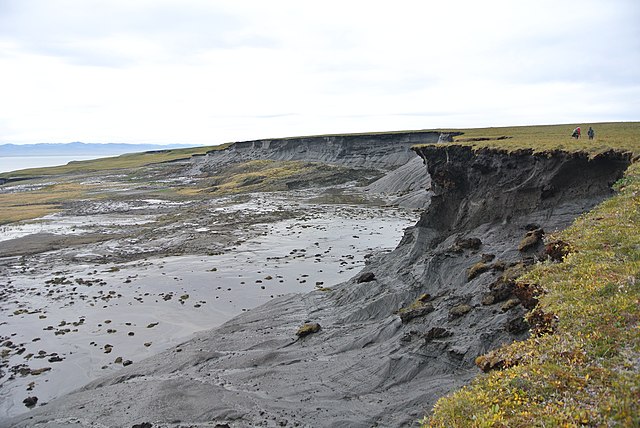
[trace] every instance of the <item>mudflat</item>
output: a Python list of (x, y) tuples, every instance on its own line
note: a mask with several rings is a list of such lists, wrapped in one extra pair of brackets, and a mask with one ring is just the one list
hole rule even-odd
[[(0, 225), (0, 343), (3, 352), (0, 367), (0, 420), (27, 412), (106, 374), (112, 373), (187, 340), (193, 333), (217, 327), (237, 315), (288, 293), (329, 292), (332, 286), (355, 275), (372, 255), (392, 250), (402, 237), (403, 229), (417, 221), (417, 211), (386, 204), (380, 194), (370, 195), (361, 186), (371, 181), (352, 181), (343, 169), (333, 185), (291, 190), (244, 192), (220, 195), (183, 192), (199, 185), (199, 178), (184, 179), (173, 164), (149, 168), (149, 177), (135, 170), (97, 174), (75, 174), (4, 185), (1, 193), (6, 197), (13, 195), (17, 204), (32, 191), (55, 191), (61, 185), (82, 188), (81, 196), (58, 200), (55, 214)], [(181, 168), (191, 168), (191, 161), (183, 161)], [(22, 401), (37, 396), (37, 404)], [(380, 174), (368, 171), (375, 179)]]

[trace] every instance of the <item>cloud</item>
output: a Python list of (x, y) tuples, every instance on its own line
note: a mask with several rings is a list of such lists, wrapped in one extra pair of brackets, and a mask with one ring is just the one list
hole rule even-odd
[(141, 62), (155, 62), (185, 60), (204, 51), (219, 49), (232, 49), (242, 47), (271, 47), (275, 43), (268, 36), (254, 35), (240, 17), (224, 11), (211, 2), (126, 1), (116, 0), (107, 2), (63, 0), (44, 1), (40, 0), (8, 0), (0, 12), (0, 37), (19, 45), (24, 51), (57, 57), (76, 65), (116, 66), (126, 66)]
[(290, 135), (438, 127), (490, 126), (588, 120), (628, 120), (639, 117), (640, 81), (640, 1), (578, 0), (519, 2), (505, 0), (432, 2), (401, 0), (396, 2), (327, 0), (312, 4), (289, 0), (258, 1), (82, 0), (0, 0), (0, 94), (1, 139), (5, 142), (39, 140), (207, 142)]

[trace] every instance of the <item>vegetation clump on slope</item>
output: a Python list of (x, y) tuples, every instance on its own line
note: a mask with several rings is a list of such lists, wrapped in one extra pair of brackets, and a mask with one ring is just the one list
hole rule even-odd
[(552, 328), (534, 328), (530, 339), (503, 347), (478, 360), (492, 360), (492, 366), (501, 368), (481, 375), (469, 385), (440, 399), (435, 406), (432, 415), (421, 420), (424, 427), (549, 427), (611, 426), (636, 427), (640, 425), (640, 164), (635, 162), (616, 186), (617, 195), (576, 220), (573, 226), (554, 237), (570, 245), (571, 251), (560, 263), (542, 262), (519, 281), (536, 284), (544, 290), (537, 307), (528, 317), (533, 327), (540, 319), (553, 320)]

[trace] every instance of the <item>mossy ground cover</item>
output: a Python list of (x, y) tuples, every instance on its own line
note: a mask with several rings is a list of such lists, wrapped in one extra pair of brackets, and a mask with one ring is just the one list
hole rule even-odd
[[(471, 145), (475, 147), (492, 147), (509, 150), (526, 149), (532, 148), (536, 151), (556, 150), (575, 151), (584, 151), (593, 154), (607, 151), (611, 149), (618, 149), (640, 154), (640, 122), (617, 122), (613, 123), (593, 123), (531, 126), (505, 127), (441, 130), (443, 132), (462, 132), (462, 135), (454, 137), (454, 142)], [(576, 126), (581, 126), (582, 134), (581, 139), (575, 139), (570, 136)], [(590, 125), (596, 132), (594, 140), (589, 140), (587, 136), (587, 130)], [(498, 139), (502, 137), (508, 138)]]
[(541, 298), (537, 309), (557, 319), (552, 333), (541, 334), (494, 351), (492, 358), (502, 360), (502, 369), (480, 375), (469, 385), (439, 400), (435, 406), (433, 414), (422, 421), (424, 427), (607, 427), (611, 426), (640, 427), (640, 164), (636, 163), (629, 168), (625, 177), (617, 185), (618, 194), (575, 221), (571, 227), (554, 237), (569, 243), (572, 250), (561, 263), (541, 263), (519, 280), (539, 285), (546, 293)]

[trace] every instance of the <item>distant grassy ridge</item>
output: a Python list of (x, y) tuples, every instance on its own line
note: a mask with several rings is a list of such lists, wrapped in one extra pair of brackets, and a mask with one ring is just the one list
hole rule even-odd
[[(493, 147), (511, 150), (526, 148), (532, 148), (537, 151), (553, 150), (584, 151), (595, 154), (611, 149), (618, 149), (632, 152), (636, 155), (640, 155), (640, 122), (612, 122), (608, 123), (572, 124), (456, 129), (439, 128), (435, 129), (388, 131), (361, 133), (330, 134), (295, 137), (274, 138), (273, 140), (287, 140), (304, 138), (404, 134), (409, 133), (434, 132), (462, 134), (454, 137), (454, 142), (479, 147)], [(227, 143), (222, 145), (135, 153), (84, 161), (74, 161), (62, 166), (24, 169), (0, 174), (0, 178), (9, 179), (57, 175), (79, 172), (104, 171), (114, 169), (135, 168), (157, 163), (186, 159), (194, 155), (203, 155), (210, 151), (225, 149), (234, 143)], [(581, 126), (583, 137), (579, 140), (571, 139), (571, 132), (577, 126)], [(589, 126), (593, 126), (596, 132), (595, 140), (588, 140), (586, 133)]]
[[(479, 147), (491, 147), (510, 150), (525, 149), (533, 149), (537, 151), (559, 150), (572, 151), (583, 151), (594, 154), (604, 152), (612, 149), (630, 151), (636, 156), (640, 155), (640, 122), (612, 122), (608, 123), (594, 123), (547, 125), (466, 129), (441, 129), (440, 132), (462, 132), (462, 135), (454, 137), (454, 142)], [(581, 127), (582, 137), (577, 140), (571, 137), (572, 130), (577, 126)], [(589, 140), (587, 136), (587, 132), (589, 125), (595, 129), (595, 139)]]
[(37, 177), (57, 175), (72, 173), (113, 170), (129, 168), (137, 168), (158, 163), (187, 159), (194, 155), (202, 155), (210, 151), (224, 149), (231, 144), (224, 144), (222, 145), (179, 149), (157, 150), (137, 153), (125, 154), (119, 156), (102, 158), (83, 161), (73, 161), (61, 166), (37, 168), (32, 168), (0, 174), (0, 178), (10, 179), (30, 177)]
[[(541, 317), (550, 323), (551, 333), (535, 335), (526, 341), (514, 343), (479, 357), (478, 362), (489, 361), (501, 368), (478, 376), (471, 384), (440, 399), (435, 406), (433, 414), (422, 419), (422, 427), (640, 427), (640, 162), (635, 162), (616, 185), (617, 195), (577, 219), (570, 228), (549, 239), (559, 239), (569, 244), (571, 250), (561, 263), (540, 263), (518, 281), (539, 286), (544, 292), (535, 311), (528, 315), (530, 320)], [(640, 126), (639, 123), (595, 124), (596, 138), (594, 143), (586, 139), (562, 142), (571, 126), (473, 129), (462, 137), (513, 135), (514, 139), (474, 142), (468, 144), (514, 149), (527, 147), (555, 149), (561, 144), (565, 150), (587, 149), (591, 152), (607, 151), (612, 148), (632, 151), (637, 156), (640, 152)]]

